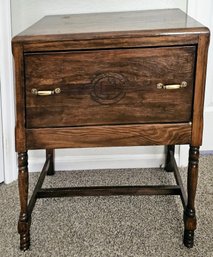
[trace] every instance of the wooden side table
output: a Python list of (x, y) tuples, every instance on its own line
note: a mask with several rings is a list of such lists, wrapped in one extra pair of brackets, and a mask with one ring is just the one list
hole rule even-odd
[[(184, 244), (188, 247), (193, 247), (194, 233), (196, 227), (195, 200), (198, 172), (199, 147), (202, 142), (203, 110), (205, 78), (209, 37), (209, 30), (178, 9), (92, 14), (47, 16), (13, 39), (13, 51), (15, 63), (16, 85), (16, 150), (18, 154), (20, 203), (21, 207), (18, 225), (18, 231), (20, 235), (20, 246), (21, 250), (28, 250), (30, 243), (30, 228), (31, 214), (37, 198), (52, 197), (104, 195), (163, 195), (180, 195), (184, 210)], [(54, 175), (54, 149), (59, 148), (117, 146), (140, 146), (142, 145), (166, 145), (168, 149), (165, 170), (174, 173), (177, 185), (92, 187), (43, 189), (42, 184), (46, 174)], [(46, 149), (46, 161), (32, 196), (28, 202), (28, 162), (27, 151), (33, 149)], [(174, 148), (176, 144), (190, 144), (189, 158), (187, 192), (186, 196), (174, 157)]]

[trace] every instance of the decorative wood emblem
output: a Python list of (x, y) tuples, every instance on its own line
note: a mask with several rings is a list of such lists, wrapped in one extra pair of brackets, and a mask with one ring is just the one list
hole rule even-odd
[(91, 95), (93, 99), (97, 102), (101, 104), (112, 104), (117, 102), (121, 100), (125, 95), (125, 90), (127, 82), (125, 78), (125, 77), (120, 74), (116, 73), (104, 73), (106, 74), (101, 74), (95, 77), (93, 81), (92, 82), (92, 90)]

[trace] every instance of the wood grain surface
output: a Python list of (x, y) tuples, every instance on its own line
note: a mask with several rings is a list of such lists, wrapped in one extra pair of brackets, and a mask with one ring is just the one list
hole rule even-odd
[[(116, 50), (94, 51), (67, 52), (61, 53), (53, 52), (38, 54), (30, 54), (25, 56), (26, 96), (26, 116), (27, 128), (93, 125), (141, 123), (180, 122), (184, 122), (191, 121), (194, 78), (195, 46), (187, 46), (185, 47), (169, 47)], [(185, 88), (171, 90), (157, 89), (157, 83), (170, 84), (179, 84), (185, 80), (189, 85)], [(38, 90), (53, 90), (56, 88), (61, 88), (61, 93), (49, 96), (41, 96), (33, 95), (31, 91), (34, 87)]]
[(88, 126), (84, 127), (62, 128), (55, 128), (27, 129), (27, 135), (28, 149), (57, 148), (87, 147), (123, 146), (157, 145), (168, 144), (187, 144), (191, 142), (191, 124), (151, 124), (149, 125), (124, 125), (102, 126)]
[(160, 35), (173, 32), (183, 33), (191, 31), (195, 33), (207, 30), (201, 24), (185, 14), (184, 12), (178, 9), (166, 9), (162, 10), (137, 11), (123, 12), (82, 14), (66, 15), (57, 15), (47, 16), (42, 19), (13, 39), (14, 41), (31, 42), (36, 39), (39, 41), (46, 41), (61, 40), (82, 39), (109, 38), (121, 36), (126, 37), (133, 33), (134, 38), (138, 33), (142, 36), (154, 33)]
[[(42, 52), (49, 51), (76, 50), (89, 49), (93, 50), (100, 49), (119, 49), (132, 48), (168, 46), (178, 46), (193, 45), (197, 45), (199, 38), (199, 33), (193, 31), (193, 28), (188, 35), (185, 31), (175, 30), (177, 31), (173, 33), (167, 31), (161, 35), (155, 31), (151, 34), (147, 35), (141, 34), (141, 32), (134, 33), (126, 33), (126, 37), (119, 35), (112, 37), (107, 38), (81, 39), (77, 39), (63, 40), (64, 36), (63, 35), (62, 40), (58, 39), (58, 41), (38, 41), (36, 36), (33, 41), (23, 44), (23, 51), (26, 53)], [(178, 37), (174, 35), (178, 33)]]

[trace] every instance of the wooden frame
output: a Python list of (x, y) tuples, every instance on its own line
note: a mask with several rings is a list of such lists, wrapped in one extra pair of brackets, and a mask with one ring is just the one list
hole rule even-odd
[[(194, 232), (196, 228), (195, 199), (198, 171), (199, 148), (202, 142), (203, 107), (205, 87), (205, 78), (209, 37), (209, 30), (188, 17), (188, 22), (186, 27), (167, 29), (139, 30), (115, 32), (95, 33), (54, 34), (31, 36), (21, 35), (13, 39), (13, 50), (16, 67), (16, 89), (17, 111), (16, 134), (16, 149), (18, 153), (19, 171), (19, 190), (21, 206), (18, 228), (20, 236), (20, 248), (24, 250), (28, 249), (30, 244), (30, 229), (31, 213), (37, 198), (71, 196), (131, 194), (135, 195), (152, 194), (171, 194), (180, 195), (184, 208), (184, 244), (189, 248), (193, 246), (194, 238)], [(76, 50), (82, 47), (88, 51), (97, 45), (98, 51), (102, 51), (110, 45), (111, 49), (121, 48), (122, 41), (125, 48), (151, 47), (180, 46), (193, 45), (196, 50), (194, 86), (194, 96), (192, 102), (192, 114), (186, 122), (173, 123), (170, 119), (159, 124), (129, 124), (85, 126), (63, 126), (55, 128), (48, 127), (44, 128), (28, 128), (26, 124), (26, 102), (25, 67), (24, 58), (27, 53), (36, 51), (36, 44), (38, 47), (37, 51), (67, 51)], [(40, 189), (46, 174), (54, 175), (54, 148), (113, 146), (152, 145), (161, 145), (169, 145), (166, 161), (166, 171), (174, 171), (177, 186), (143, 186), (71, 188)], [(48, 149), (46, 153), (46, 162), (28, 206), (28, 161), (27, 150), (39, 148)], [(174, 144), (190, 144), (188, 172), (187, 199), (183, 187), (174, 157)], [(185, 21), (183, 13), (176, 10), (178, 16)], [(167, 10), (160, 15), (167, 14), (171, 11)], [(153, 17), (151, 12), (145, 17)]]
[(113, 186), (91, 187), (87, 187), (53, 188), (45, 188), (41, 189), (44, 180), (50, 169), (53, 164), (53, 157), (54, 151), (50, 152), (47, 152), (47, 157), (43, 168), (40, 174), (40, 176), (36, 185), (30, 201), (28, 207), (29, 214), (31, 215), (34, 206), (37, 199), (40, 198), (63, 197), (78, 196), (96, 196), (119, 195), (180, 195), (184, 209), (187, 204), (187, 200), (180, 174), (174, 156), (174, 152), (169, 147), (168, 149), (167, 157), (169, 157), (169, 161), (171, 168), (174, 172), (174, 175), (177, 185), (171, 185), (163, 186), (165, 185), (151, 186)]

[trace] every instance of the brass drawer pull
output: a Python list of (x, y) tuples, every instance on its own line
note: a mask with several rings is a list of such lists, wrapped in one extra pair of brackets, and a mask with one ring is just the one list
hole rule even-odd
[(31, 90), (32, 94), (40, 96), (47, 96), (56, 94), (60, 94), (61, 93), (61, 89), (59, 88), (57, 88), (53, 90), (38, 90), (34, 88)]
[(165, 85), (162, 83), (158, 83), (157, 86), (158, 89), (165, 89), (170, 90), (183, 88), (187, 87), (187, 83), (188, 82), (184, 81), (180, 84), (177, 84)]

